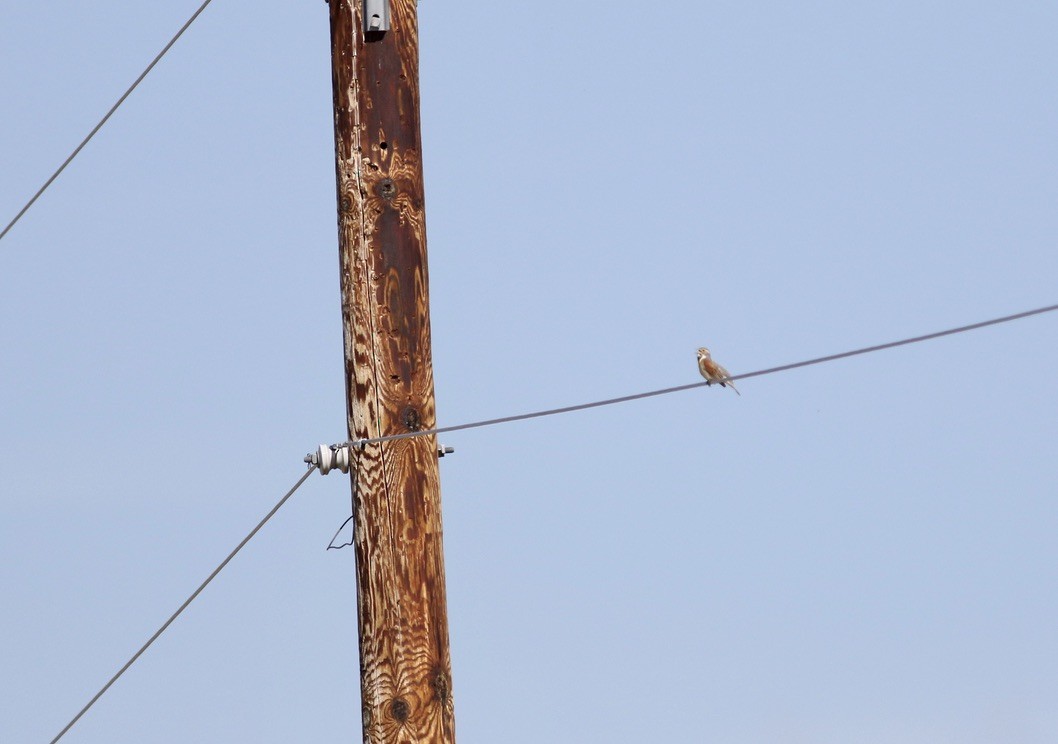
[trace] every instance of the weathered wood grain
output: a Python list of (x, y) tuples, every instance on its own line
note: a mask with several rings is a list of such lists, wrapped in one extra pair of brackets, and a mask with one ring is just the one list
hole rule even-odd
[[(436, 427), (431, 353), (418, 86), (418, 32), (415, 0), (391, 0), (391, 31), (365, 38), (360, 17), (362, 0), (330, 0), (335, 118), (339, 238), (349, 436), (356, 439)], [(357, 457), (354, 503), (364, 740), (371, 743), (455, 742), (443, 559), (437, 444), (435, 436), (367, 446)]]

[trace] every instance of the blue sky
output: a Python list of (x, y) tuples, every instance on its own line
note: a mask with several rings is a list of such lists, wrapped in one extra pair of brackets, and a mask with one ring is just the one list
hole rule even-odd
[[(1058, 212), (1058, 10), (1051, 3), (672, 3), (653, 10), (631, 0), (569, 4), (558, 18), (538, 4), (424, 2), (420, 5), (423, 131), (437, 407), (441, 426), (697, 381), (694, 350), (704, 343), (735, 374), (1056, 303)], [(742, 398), (716, 388), (444, 437), (458, 452), (441, 463), (457, 732), (460, 742), (1053, 742), (1058, 736), (1058, 498), (1054, 370), (1058, 362), (1058, 318), (1045, 317), (741, 383)], [(302, 474), (305, 452), (345, 437), (327, 18), (325, 3), (215, 2), (0, 246), (0, 682), (0, 741), (48, 741)], [(63, 741), (357, 741), (359, 717), (353, 554), (323, 550), (350, 507), (347, 481), (316, 475)], [(6, 223), (199, 4), (112, 3), (7, 5), (1, 12), (0, 222)]]

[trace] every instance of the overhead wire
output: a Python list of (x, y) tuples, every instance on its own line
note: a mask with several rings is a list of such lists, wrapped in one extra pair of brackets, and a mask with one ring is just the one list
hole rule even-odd
[(36, 192), (0, 233), (1, 241), (13, 227), (38, 199), (43, 194), (131, 94), (135, 89), (212, 1), (205, 0), (156, 56), (88, 134), (59, 167)]
[(307, 470), (294, 485), (198, 587), (140, 648), (99, 690), (51, 741), (51, 744), (58, 742), (98, 700), (162, 634), (228, 564), (235, 556), (279, 510), (317, 468), (311, 464)]
[[(468, 423), (348, 441), (342, 445), (361, 449), (367, 445), (440, 434), (550, 416), (623, 403), (641, 399), (665, 395), (706, 386), (712, 383), (703, 381), (591, 402), (489, 419)], [(926, 341), (1013, 321), (1058, 310), (1058, 304), (1048, 306), (935, 332), (792, 363), (740, 374), (730, 375), (727, 379), (734, 381), (767, 375)]]
[[(295, 484), (164, 623), (100, 689), (50, 742), (56, 744), (187, 608), (240, 551), (280, 509), (319, 466), (312, 463)], [(434, 435), (495, 425), (606, 406), (698, 388), (711, 384), (704, 381), (591, 402), (431, 429), (349, 441), (341, 445), (362, 448), (367, 445)], [(1048, 306), (930, 333), (741, 374), (730, 375), (727, 379), (732, 381), (757, 377), (931, 340), (1017, 320), (1058, 310), (1058, 304)]]

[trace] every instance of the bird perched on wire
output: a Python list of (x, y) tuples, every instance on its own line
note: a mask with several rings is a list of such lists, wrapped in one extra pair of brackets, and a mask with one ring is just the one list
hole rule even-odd
[(740, 396), (740, 393), (729, 378), (730, 376), (727, 370), (721, 365), (712, 359), (709, 348), (702, 347), (697, 350), (698, 366), (701, 374), (708, 384), (718, 383), (724, 387), (729, 387), (733, 390)]

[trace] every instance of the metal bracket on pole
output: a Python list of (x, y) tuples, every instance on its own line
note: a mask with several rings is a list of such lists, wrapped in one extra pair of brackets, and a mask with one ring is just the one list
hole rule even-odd
[(364, 0), (364, 28), (365, 32), (384, 32), (390, 30), (390, 4), (389, 0)]

